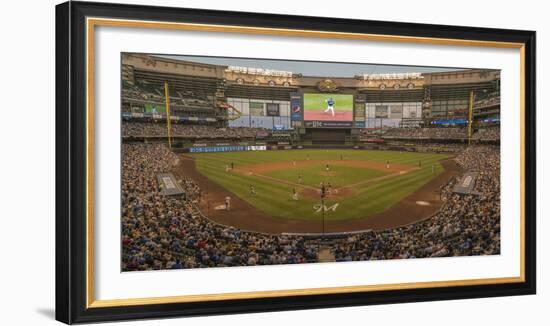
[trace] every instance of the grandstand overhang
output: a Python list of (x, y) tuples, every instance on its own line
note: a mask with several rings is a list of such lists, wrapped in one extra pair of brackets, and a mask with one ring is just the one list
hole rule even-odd
[(418, 90), (428, 87), (442, 87), (446, 86), (459, 87), (470, 84), (485, 85), (496, 85), (500, 79), (500, 71), (491, 69), (459, 69), (452, 71), (416, 74), (410, 73), (378, 74), (368, 76), (332, 77), (305, 76), (299, 73), (273, 71), (258, 69), (247, 70), (229, 69), (228, 66), (200, 63), (142, 54), (123, 54), (122, 60), (124, 77), (133, 76), (133, 78), (149, 78), (153, 81), (159, 82), (163, 79), (171, 80), (184, 86), (187, 82), (196, 81), (211, 82), (210, 87), (215, 90), (215, 86), (229, 87), (247, 89), (244, 87), (261, 88), (286, 89), (294, 91), (301, 88), (305, 88), (311, 91), (315, 89), (320, 90), (319, 85), (325, 85), (329, 79), (331, 85), (336, 85), (336, 89), (358, 92), (381, 91), (405, 91)]

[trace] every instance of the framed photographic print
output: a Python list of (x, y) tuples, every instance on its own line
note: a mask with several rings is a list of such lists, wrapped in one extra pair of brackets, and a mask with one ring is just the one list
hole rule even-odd
[(56, 319), (67, 323), (267, 311), (530, 294), (535, 294), (535, 32), (525, 31), (187, 9), (78, 2), (67, 2), (56, 7)]

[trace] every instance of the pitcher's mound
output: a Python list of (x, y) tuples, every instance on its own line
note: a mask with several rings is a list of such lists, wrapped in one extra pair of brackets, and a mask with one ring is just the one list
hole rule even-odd
[(337, 173), (335, 172), (328, 171), (328, 172), (326, 171), (322, 171), (324, 172), (320, 172), (319, 175), (323, 176), (327, 176), (328, 178), (328, 176), (332, 177), (337, 175)]

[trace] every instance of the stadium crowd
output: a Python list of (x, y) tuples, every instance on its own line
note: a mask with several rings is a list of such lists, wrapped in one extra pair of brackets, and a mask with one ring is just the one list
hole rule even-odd
[(190, 179), (178, 180), (187, 192), (187, 199), (162, 195), (156, 179), (158, 173), (170, 171), (178, 158), (164, 145), (123, 144), (122, 167), (122, 271), (173, 269), (224, 266), (287, 264), (313, 262), (317, 261), (317, 248), (306, 244), (302, 237), (272, 236), (255, 233), (245, 232), (235, 228), (216, 225), (202, 217), (193, 204), (194, 201), (200, 200), (201, 192), (198, 186)]
[(472, 138), (478, 140), (476, 139), (487, 140), (499, 140), (500, 138), (500, 127), (491, 127), (489, 128), (481, 128), (477, 130), (473, 134)]
[[(177, 137), (202, 138), (265, 138), (270, 136), (271, 132), (264, 128), (243, 127), (219, 128), (209, 125), (171, 123), (171, 135)], [(386, 137), (391, 138), (418, 139), (422, 138), (439, 139), (463, 139), (467, 138), (467, 128), (449, 127), (447, 128), (390, 128), (384, 131), (372, 132), (373, 131), (365, 132), (361, 130), (360, 137), (361, 141), (371, 141), (376, 142), (381, 140)], [(167, 126), (163, 123), (147, 122), (123, 121), (122, 126), (122, 133), (123, 137), (163, 137), (167, 135)], [(500, 129), (498, 126), (475, 129), (471, 139), (478, 140), (500, 140)]]
[(462, 151), (466, 148), (466, 145), (461, 143), (454, 144), (446, 143), (428, 143), (426, 144), (416, 145), (416, 150), (419, 152), (443, 153), (458, 153)]
[[(467, 128), (453, 127), (447, 127), (445, 128), (391, 128), (386, 130), (382, 136), (382, 138), (387, 137), (395, 138), (418, 139), (424, 138), (437, 139), (464, 139), (468, 137), (468, 133)], [(473, 131), (472, 138), (478, 140), (480, 139), (485, 140), (500, 140), (500, 127), (488, 127), (486, 128), (480, 128)]]
[[(124, 81), (122, 89), (122, 98), (126, 101), (138, 103), (147, 103), (161, 107), (163, 107), (165, 102), (165, 97), (164, 90), (142, 82), (139, 86), (137, 86), (127, 81)], [(202, 94), (198, 94), (190, 90), (172, 89), (170, 93), (170, 99), (173, 104), (192, 107), (212, 107), (212, 98)]]
[[(194, 204), (201, 199), (201, 189), (192, 179), (177, 180), (186, 191), (187, 199), (162, 195), (156, 177), (158, 173), (171, 171), (178, 157), (163, 144), (123, 144), (122, 167), (122, 267), (124, 271), (207, 267), (305, 263), (318, 261), (318, 246), (301, 237), (286, 235), (274, 236), (242, 231), (236, 228), (218, 225), (203, 217)], [(346, 261), (498, 254), (500, 250), (500, 169), (499, 146), (471, 146), (457, 156), (456, 161), (465, 171), (478, 171), (479, 175), (474, 188), (476, 194), (462, 195), (454, 193), (453, 189), (460, 178), (456, 177), (441, 189), (443, 204), (440, 210), (430, 218), (407, 226), (381, 231), (371, 231), (332, 240), (332, 252), (337, 261)]]
[(419, 138), (444, 139), (463, 138), (467, 138), (467, 132), (465, 128), (453, 127), (448, 127), (446, 128), (394, 128), (388, 129), (382, 137), (397, 137), (410, 139)]
[(499, 105), (501, 100), (500, 96), (500, 92), (496, 92), (498, 93), (491, 94), (484, 98), (479, 100), (476, 100), (473, 105), (474, 109), (477, 108), (482, 108), (492, 106)]
[[(171, 126), (171, 137), (207, 138), (252, 138), (258, 136), (265, 137), (266, 129), (260, 128), (239, 127), (227, 128), (218, 128), (208, 125), (195, 125), (179, 124), (173, 123)], [(163, 123), (141, 122), (122, 122), (122, 133), (123, 137), (163, 137), (167, 136), (167, 126)]]

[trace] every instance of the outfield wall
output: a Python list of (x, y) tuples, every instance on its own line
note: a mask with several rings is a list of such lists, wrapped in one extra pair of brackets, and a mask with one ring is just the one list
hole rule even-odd
[[(256, 147), (265, 148), (260, 150), (287, 150), (310, 149), (349, 149), (372, 150), (386, 150), (420, 152), (447, 153), (454, 153), (465, 149), (468, 144), (467, 139), (451, 139), (447, 140), (437, 139), (404, 139), (400, 138), (386, 139), (381, 142), (371, 142), (355, 140), (351, 141), (347, 135), (344, 141), (339, 138), (335, 141), (312, 141), (312, 139), (304, 138), (299, 140), (264, 139), (248, 139), (244, 140), (226, 139), (210, 139), (200, 140), (184, 138), (172, 138), (172, 150), (179, 153), (197, 153), (257, 150)], [(168, 143), (167, 137), (123, 137), (123, 143)], [(473, 140), (471, 144), (476, 144), (499, 145), (499, 140), (489, 141)], [(342, 136), (342, 134), (338, 134), (335, 138)]]
[(359, 145), (270, 145), (248, 146), (237, 145), (217, 146), (207, 146), (183, 148), (172, 148), (175, 153), (205, 153), (224, 152), (247, 151), (270, 150), (291, 150), (314, 149), (345, 149), (368, 150), (385, 150), (409, 152), (421, 152), (444, 153), (453, 153), (462, 149), (444, 150), (444, 146), (441, 150), (428, 150), (421, 147), (409, 146), (388, 146), (382, 145), (363, 144)]
[[(274, 144), (270, 144), (264, 141), (233, 142), (229, 141), (225, 142), (202, 142), (182, 144), (178, 144), (172, 141), (172, 150), (177, 153), (201, 153), (224, 152), (238, 151), (261, 150), (289, 150), (312, 149), (346, 149), (369, 150), (388, 150), (410, 152), (454, 153), (462, 150), (467, 146), (464, 144), (440, 143), (442, 142), (432, 143), (423, 142), (418, 144), (412, 143), (375, 143), (359, 142), (355, 144), (338, 144), (334, 143), (324, 144), (315, 144), (304, 142), (279, 142)], [(144, 143), (167, 143), (166, 139), (138, 139), (124, 140), (125, 143), (133, 143), (137, 144)]]

